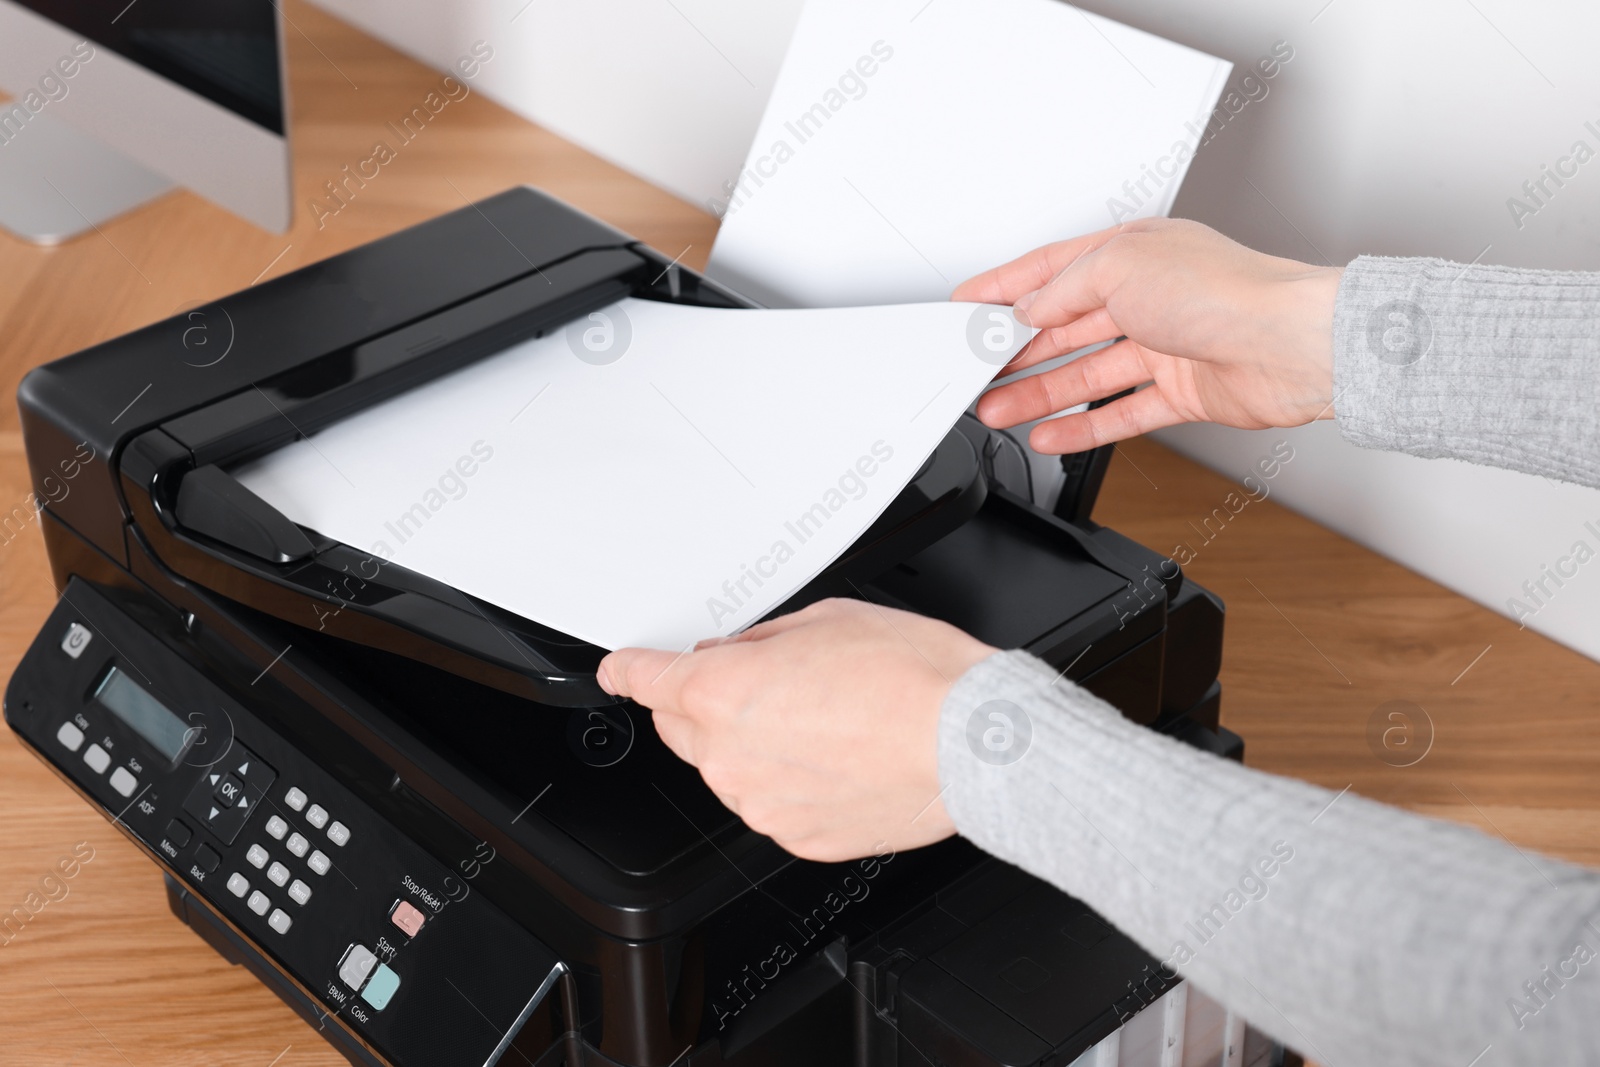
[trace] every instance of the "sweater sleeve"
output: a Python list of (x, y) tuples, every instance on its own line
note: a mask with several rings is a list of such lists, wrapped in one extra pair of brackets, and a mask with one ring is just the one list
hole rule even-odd
[(946, 805), (960, 832), (976, 844), (1088, 903), (1160, 960), (1267, 1033), (1330, 1067), (1373, 1064), (1450, 1067), (1600, 1062), (1600, 874), (1524, 852), (1476, 831), (1239, 766), (1141, 728), (1026, 653), (998, 652), (959, 678), (941, 708), (939, 764)]
[(1346, 268), (1336, 302), (1334, 325), (1334, 406), (1344, 437), (1364, 447), (1401, 451), (1426, 458), (1451, 457), (1600, 487), (1600, 274), (1470, 266), (1437, 260), (1360, 257)]

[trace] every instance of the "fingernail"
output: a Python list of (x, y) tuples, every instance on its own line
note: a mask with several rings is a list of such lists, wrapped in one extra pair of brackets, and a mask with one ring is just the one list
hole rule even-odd
[(1032, 325), (1027, 317), (1027, 313), (1038, 297), (1038, 290), (1022, 295), (1013, 306), (1013, 312), (1018, 321), (1024, 325)]
[(617, 691), (610, 679), (606, 662), (603, 660), (597, 671), (596, 679), (600, 687), (608, 694), (613, 696), (617, 695)]

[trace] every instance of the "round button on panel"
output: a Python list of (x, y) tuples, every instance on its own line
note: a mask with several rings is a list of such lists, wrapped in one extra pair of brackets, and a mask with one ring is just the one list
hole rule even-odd
[(309, 840), (297, 832), (290, 835), (285, 846), (295, 857), (304, 857), (310, 846)]
[(236, 897), (242, 898), (249, 889), (249, 881), (241, 874), (236, 872), (231, 874), (226, 884), (227, 889)]
[(298, 787), (292, 787), (285, 792), (284, 803), (293, 810), (298, 812), (304, 809), (308, 800), (307, 794)]
[(288, 882), (290, 874), (288, 868), (279, 862), (274, 862), (267, 872), (267, 877), (273, 884), (281, 887)]
[(247, 906), (257, 915), (265, 915), (271, 906), (269, 898), (262, 891), (254, 891), (247, 902)]
[(350, 830), (340, 822), (334, 821), (328, 827), (326, 832), (330, 841), (337, 846), (342, 847), (347, 844), (350, 838)]
[(329, 814), (325, 808), (313, 803), (305, 812), (305, 818), (314, 828), (321, 829), (328, 823)]
[(288, 831), (288, 824), (281, 816), (272, 815), (265, 824), (265, 832), (275, 840), (282, 840)]

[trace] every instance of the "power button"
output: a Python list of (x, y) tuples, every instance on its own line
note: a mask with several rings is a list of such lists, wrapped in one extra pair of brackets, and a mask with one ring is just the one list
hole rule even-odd
[(91, 640), (92, 634), (86, 627), (74, 621), (69, 627), (61, 643), (61, 649), (74, 659), (78, 658)]

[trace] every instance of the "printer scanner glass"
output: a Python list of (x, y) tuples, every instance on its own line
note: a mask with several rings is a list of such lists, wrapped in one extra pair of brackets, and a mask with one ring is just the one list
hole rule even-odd
[(117, 667), (112, 665), (94, 692), (94, 698), (154, 747), (171, 763), (175, 763), (187, 748), (191, 734), (187, 723)]

